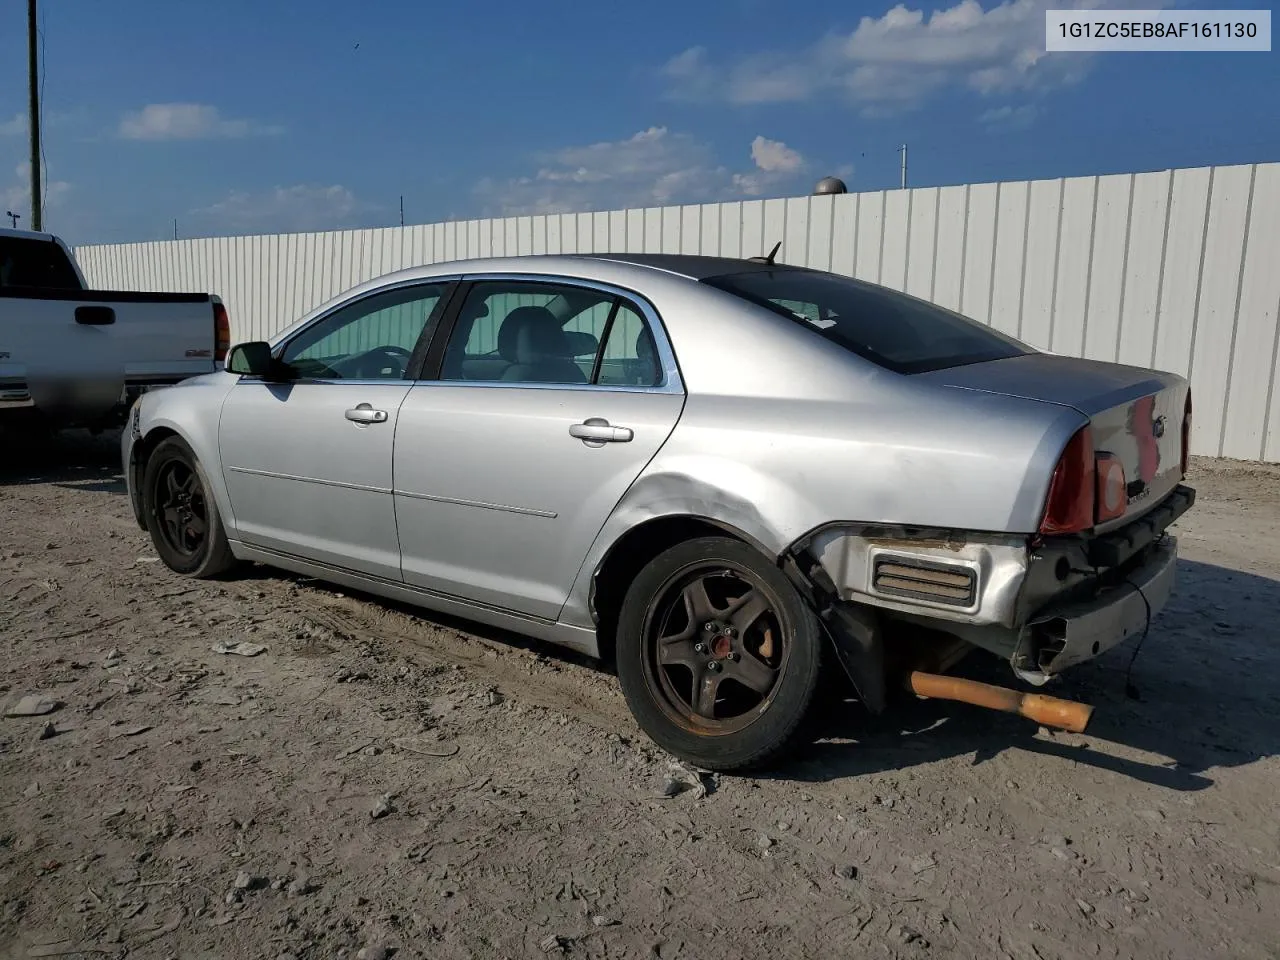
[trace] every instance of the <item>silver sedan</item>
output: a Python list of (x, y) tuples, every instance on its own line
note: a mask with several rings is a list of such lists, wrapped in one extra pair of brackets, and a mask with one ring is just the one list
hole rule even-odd
[(963, 654), (981, 648), (1009, 662), (1019, 685), (1035, 686), (1146, 629), (1172, 588), (1177, 546), (1165, 529), (1194, 502), (1184, 479), (1192, 400), (1186, 380), (1168, 373), (1048, 355), (941, 307), (855, 279), (771, 262), (674, 255), (607, 254), (476, 260), (409, 269), (357, 286), (267, 342), (239, 343), (224, 370), (144, 395), (133, 408), (121, 445), (135, 515), (169, 569), (193, 577), (225, 576), (249, 560), (527, 634), (613, 661), (636, 720), (659, 745), (686, 761), (721, 770), (763, 765), (796, 743), (825, 679), (847, 677), (866, 710), (883, 711), (898, 688), (1010, 710), (1068, 729), (1083, 729), (1088, 706), (942, 675)]

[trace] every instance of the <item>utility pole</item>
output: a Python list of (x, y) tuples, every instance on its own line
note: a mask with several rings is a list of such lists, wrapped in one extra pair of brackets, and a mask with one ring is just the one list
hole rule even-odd
[(404, 225), (404, 206), (403, 195), (401, 195), (399, 199), (400, 201), (400, 226), (403, 227)]
[(901, 156), (900, 181), (900, 187), (906, 190), (907, 182), (907, 143), (902, 143), (899, 148)]
[(5, 215), (11, 219), (11, 224), (12, 228), (17, 229), (17, 221), (21, 218), (19, 214), (14, 213), (11, 211), (6, 211)]
[(37, 39), (37, 0), (28, 0), (29, 118), (30, 142), (30, 174), (32, 230), (40, 232), (43, 224), (40, 155), (40, 113), (38, 77), (39, 73)]

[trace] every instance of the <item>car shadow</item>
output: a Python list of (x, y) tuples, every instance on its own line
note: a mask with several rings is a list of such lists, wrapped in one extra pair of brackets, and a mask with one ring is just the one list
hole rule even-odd
[(94, 436), (83, 430), (68, 430), (46, 435), (38, 435), (0, 428), (0, 487), (44, 483), (80, 490), (123, 495), (125, 488), (120, 459), (120, 434), (117, 429)]
[[(1179, 561), (1177, 586), (1168, 606), (1154, 619), (1131, 672), (1136, 701), (1126, 690), (1126, 672), (1137, 642), (1132, 641), (1074, 669), (1038, 692), (1091, 704), (1096, 709), (1084, 735), (1054, 734), (1022, 718), (955, 702), (919, 699), (905, 694), (882, 717), (870, 717), (853, 700), (829, 705), (818, 738), (790, 763), (767, 776), (804, 781), (823, 781), (904, 768), (959, 756), (972, 756), (975, 766), (1012, 749), (1119, 774), (1174, 791), (1200, 791), (1212, 785), (1214, 768), (1242, 766), (1280, 752), (1280, 644), (1275, 643), (1274, 611), (1280, 610), (1280, 581), (1186, 559)], [(977, 652), (951, 672), (977, 680), (1027, 690), (1001, 661)]]
[[(1129, 676), (1139, 696), (1135, 701), (1126, 691), (1126, 672), (1137, 641), (1132, 641), (1074, 669), (1038, 692), (1091, 704), (1095, 709), (1085, 735), (1062, 734), (1038, 728), (1033, 721), (956, 702), (920, 699), (903, 692), (882, 717), (870, 717), (855, 699), (837, 694), (827, 698), (815, 720), (813, 741), (798, 752), (794, 760), (752, 776), (806, 782), (829, 781), (903, 769), (969, 755), (976, 766), (1012, 749), (1038, 754), (1050, 762), (1081, 764), (1175, 791), (1200, 791), (1212, 785), (1214, 768), (1241, 766), (1280, 752), (1280, 648), (1268, 623), (1280, 605), (1280, 581), (1185, 559), (1179, 562), (1179, 583), (1168, 606), (1153, 621)], [(609, 674), (612, 666), (569, 650), (525, 636), (323, 584), (310, 578), (287, 576), (402, 612), (417, 620)], [(950, 672), (968, 678), (1029, 691), (999, 659), (977, 651)], [(257, 568), (265, 578), (284, 575), (266, 568)]]

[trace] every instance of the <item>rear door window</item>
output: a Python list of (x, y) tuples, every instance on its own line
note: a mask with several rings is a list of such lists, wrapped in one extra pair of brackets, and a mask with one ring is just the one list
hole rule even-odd
[(450, 381), (571, 384), (607, 386), (660, 386), (662, 381), (653, 335), (640, 311), (624, 298), (602, 290), (554, 282), (493, 280), (476, 282), (461, 307), (443, 357), (440, 379)]

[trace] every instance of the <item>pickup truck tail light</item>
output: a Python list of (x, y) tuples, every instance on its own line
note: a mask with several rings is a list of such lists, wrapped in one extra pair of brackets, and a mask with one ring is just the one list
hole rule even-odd
[(1099, 482), (1092, 433), (1089, 426), (1084, 426), (1071, 438), (1059, 459), (1051, 480), (1039, 532), (1046, 535), (1074, 533), (1091, 528), (1095, 522), (1095, 507)]
[(223, 303), (215, 301), (213, 305), (215, 336), (215, 348), (214, 357), (216, 362), (224, 362), (230, 347), (230, 333), (229, 316)]
[(1186, 476), (1189, 463), (1189, 453), (1193, 408), (1191, 391), (1189, 387), (1185, 403), (1181, 437), (1181, 471), (1184, 479)]

